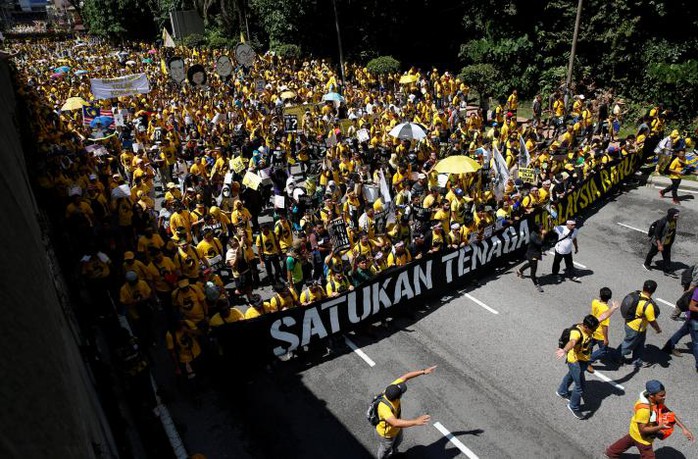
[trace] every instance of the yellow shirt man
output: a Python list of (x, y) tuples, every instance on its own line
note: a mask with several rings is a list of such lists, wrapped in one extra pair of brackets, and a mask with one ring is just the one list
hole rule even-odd
[[(393, 417), (400, 418), (401, 406), (400, 398), (391, 402), (384, 397), (384, 401), (378, 405), (377, 412), (380, 420), (376, 427), (377, 434), (385, 438), (394, 438), (400, 433), (401, 428), (392, 426), (384, 420)], [(406, 382), (402, 379), (398, 378), (390, 384), (393, 385), (397, 385)]]
[(591, 349), (591, 335), (586, 334), (581, 326), (570, 329), (570, 340), (576, 340), (576, 344), (567, 352), (567, 363), (586, 362), (590, 361)]
[(628, 327), (638, 332), (642, 332), (646, 331), (648, 324), (656, 320), (655, 310), (653, 304), (649, 299), (641, 293), (640, 295), (640, 299), (636, 308), (635, 319), (626, 323)]
[[(595, 316), (597, 319), (604, 313), (609, 310), (608, 304), (607, 303), (597, 299), (593, 299), (591, 307), (591, 314)], [(610, 317), (608, 317), (599, 323), (599, 325), (594, 332), (591, 339), (602, 341), (606, 340), (605, 339), (603, 328), (608, 327), (610, 323)]]

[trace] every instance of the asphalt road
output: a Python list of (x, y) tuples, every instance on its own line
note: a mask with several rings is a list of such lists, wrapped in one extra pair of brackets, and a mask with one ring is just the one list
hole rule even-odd
[[(262, 385), (268, 413), (289, 426), (278, 446), (264, 452), (270, 458), (278, 451), (286, 451), (285, 457), (366, 457), (375, 450), (375, 438), (363, 415), (371, 396), (404, 372), (438, 364), (436, 373), (411, 380), (403, 404), (403, 418), (428, 413), (432, 418), (429, 426), (407, 429), (401, 450), (410, 458), (468, 457), (433, 425), (439, 422), (476, 456), (484, 458), (525, 457), (602, 457), (604, 447), (626, 433), (634, 402), (648, 379), (660, 379), (668, 389), (668, 403), (688, 425), (698, 431), (698, 402), (693, 389), (697, 377), (690, 352), (683, 358), (669, 358), (658, 350), (680, 324), (670, 319), (671, 308), (660, 301), (662, 334), (648, 333), (649, 359), (657, 365), (635, 372), (629, 367), (597, 367), (611, 382), (605, 382), (598, 376), (588, 377), (584, 408), (589, 417), (582, 421), (575, 419), (554, 392), (567, 367), (554, 357), (560, 330), (581, 320), (601, 287), (609, 286), (618, 300), (650, 277), (660, 283), (655, 297), (673, 303), (680, 293), (679, 279), (664, 276), (659, 269), (648, 273), (641, 267), (647, 247), (645, 234), (618, 224), (622, 223), (643, 231), (672, 204), (659, 198), (655, 187), (640, 187), (609, 200), (581, 223), (577, 261), (581, 282), (556, 284), (548, 276), (553, 257), (545, 258), (541, 265), (545, 293), (537, 293), (529, 279), (517, 279), (511, 267), (482, 280), (479, 287), (459, 292), (437, 304), (424, 305), (414, 318), (397, 318), (389, 330), (379, 331), (377, 338), (360, 335), (349, 337), (376, 366), (371, 366), (356, 353), (349, 350), (304, 368), (300, 361), (281, 368)], [(698, 222), (697, 203), (689, 198), (682, 202), (678, 236), (673, 255), (676, 269), (698, 261), (695, 228)], [(698, 450), (678, 432), (665, 442), (657, 442), (658, 457), (698, 457)], [(617, 345), (623, 334), (622, 321), (616, 316), (610, 324), (611, 345)], [(334, 434), (321, 425), (328, 421), (343, 428)], [(473, 298), (494, 310), (496, 314), (478, 304)]]
[[(678, 348), (684, 352), (684, 358), (670, 358), (658, 350), (681, 323), (670, 320), (671, 308), (660, 300), (674, 303), (681, 291), (678, 278), (665, 277), (660, 270), (646, 272), (641, 265), (647, 249), (646, 227), (670, 208), (670, 199), (660, 199), (654, 186), (642, 186), (611, 198), (590, 213), (580, 224), (579, 253), (575, 256), (581, 281), (555, 284), (549, 275), (553, 257), (545, 257), (538, 270), (545, 292), (537, 292), (529, 279), (517, 279), (512, 265), (492, 273), (479, 284), (421, 308), (413, 316), (394, 319), (388, 328), (348, 336), (367, 359), (343, 345), (332, 355), (305, 355), (264, 370), (233, 375), (229, 384), (203, 393), (194, 409), (186, 399), (171, 403), (172, 413), (186, 429), (184, 436), (191, 452), (203, 452), (209, 459), (221, 457), (298, 458), (369, 458), (376, 448), (376, 437), (364, 416), (370, 398), (403, 373), (437, 364), (436, 373), (411, 380), (403, 400), (403, 418), (412, 418), (424, 413), (431, 415), (430, 425), (406, 429), (401, 451), (409, 458), (590, 458), (603, 457), (603, 448), (626, 433), (634, 402), (648, 379), (660, 379), (668, 389), (667, 404), (698, 433), (698, 404), (694, 389), (698, 376), (685, 338)], [(583, 407), (588, 419), (578, 421), (554, 393), (567, 367), (553, 355), (562, 329), (582, 320), (601, 287), (609, 286), (618, 300), (649, 278), (657, 280), (662, 335), (648, 331), (649, 360), (657, 365), (634, 372), (631, 367), (598, 367), (596, 376), (588, 375)], [(674, 266), (678, 271), (698, 261), (698, 242), (694, 228), (698, 222), (696, 191), (683, 193), (678, 235), (673, 251)], [(698, 450), (677, 431), (669, 440), (656, 442), (657, 458), (698, 458)], [(613, 317), (610, 329), (611, 346), (618, 346), (624, 332), (620, 317)], [(450, 431), (455, 444), (443, 434)]]

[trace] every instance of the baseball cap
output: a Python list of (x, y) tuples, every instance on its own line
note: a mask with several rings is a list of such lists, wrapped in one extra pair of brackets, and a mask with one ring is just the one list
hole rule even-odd
[(131, 260), (135, 259), (135, 255), (134, 252), (130, 251), (128, 251), (124, 253), (124, 255), (123, 259), (126, 260)]
[(402, 394), (406, 391), (407, 388), (405, 383), (401, 383), (397, 384), (392, 384), (387, 387), (385, 391), (385, 395), (387, 399), (392, 401), (400, 398)]
[(664, 386), (663, 385), (660, 381), (656, 380), (651, 380), (646, 382), (645, 387), (646, 390), (648, 395), (653, 395), (665, 390)]
[(186, 279), (183, 279), (179, 280), (177, 284), (179, 288), (183, 288), (188, 286), (190, 285), (189, 280), (185, 278)]

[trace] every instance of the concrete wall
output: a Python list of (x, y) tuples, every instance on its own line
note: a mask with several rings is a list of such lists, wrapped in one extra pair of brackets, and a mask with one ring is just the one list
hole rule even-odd
[(15, 99), (8, 65), (3, 60), (0, 64), (0, 244), (0, 387), (0, 458), (70, 458), (115, 457), (107, 423), (103, 415), (87, 368), (80, 354), (75, 328), (63, 310), (54, 280), (61, 277), (47, 253), (38, 219), (39, 214), (30, 185), (19, 136), (16, 125), (25, 121), (15, 118)]

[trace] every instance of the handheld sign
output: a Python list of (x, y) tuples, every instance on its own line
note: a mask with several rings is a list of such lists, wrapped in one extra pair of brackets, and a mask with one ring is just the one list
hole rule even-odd
[(297, 115), (289, 114), (288, 115), (284, 115), (284, 128), (286, 132), (296, 132), (298, 127), (298, 119)]

